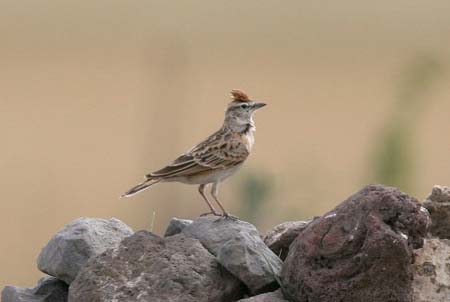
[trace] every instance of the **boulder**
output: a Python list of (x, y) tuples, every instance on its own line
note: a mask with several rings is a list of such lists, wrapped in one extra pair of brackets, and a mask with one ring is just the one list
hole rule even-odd
[(284, 261), (289, 251), (289, 247), (303, 229), (305, 229), (310, 221), (287, 221), (276, 226), (270, 230), (264, 238), (264, 243), (277, 255)]
[(424, 202), (423, 205), (429, 212), (431, 217), (431, 223), (430, 232), (433, 237), (437, 237), (443, 239), (450, 239), (450, 188), (443, 186), (434, 186), (431, 193)]
[(95, 302), (125, 301), (142, 302), (150, 301), (155, 302), (181, 302), (234, 301), (242, 297), (245, 290), (243, 284), (222, 267), (210, 253), (196, 239), (188, 238), (181, 234), (168, 237), (164, 239), (146, 231), (140, 231), (124, 239), (116, 249), (110, 249), (99, 255), (90, 259), (70, 286), (69, 293), (69, 302), (80, 302), (84, 301)]
[(33, 288), (21, 288), (13, 286), (6, 286), (3, 290), (1, 296), (1, 301), (4, 302), (66, 302), (68, 294), (68, 285), (54, 277), (44, 277), (39, 280), (37, 285)]
[(378, 185), (370, 185), (350, 197), (330, 212), (310, 223), (290, 246), (290, 250), (282, 268), (281, 279), (284, 294), (290, 300), (297, 302), (316, 302), (320, 301), (335, 302), (339, 301), (354, 302), (366, 301), (377, 302), (412, 302), (413, 249), (422, 247), (429, 222), (429, 216), (415, 199), (401, 192), (397, 189)]
[(446, 239), (426, 239), (424, 246), (420, 249), (415, 251), (414, 278), (413, 284), (414, 292), (414, 302), (425, 302), (446, 301), (450, 301), (450, 240)]
[(167, 237), (181, 233), (181, 232), (184, 228), (192, 223), (192, 220), (182, 219), (180, 219), (175, 217), (171, 219), (167, 228), (165, 232), (164, 237)]
[(280, 289), (279, 290), (272, 292), (262, 294), (254, 296), (249, 298), (239, 300), (236, 302), (288, 302), (288, 301), (284, 299), (283, 295)]
[(250, 290), (254, 294), (275, 290), (279, 287), (277, 280), (281, 267), (282, 262), (263, 242), (259, 233), (255, 227), (251, 224), (240, 220), (211, 217), (200, 217), (184, 229), (182, 233), (188, 237), (199, 239), (203, 246), (211, 252), (223, 266), (246, 285)]
[(133, 234), (133, 230), (125, 224), (119, 220), (114, 218), (109, 219), (91, 218), (79, 218), (66, 226), (54, 235), (53, 237), (42, 250), (37, 260), (38, 267), (41, 271), (64, 281), (69, 284), (75, 279), (80, 269), (87, 261), (91, 257), (99, 254), (110, 248), (116, 247), (122, 239)]

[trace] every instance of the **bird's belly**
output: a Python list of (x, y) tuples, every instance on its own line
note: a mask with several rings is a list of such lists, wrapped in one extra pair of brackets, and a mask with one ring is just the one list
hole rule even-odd
[(196, 175), (179, 177), (168, 180), (173, 181), (181, 182), (187, 184), (207, 184), (211, 183), (220, 182), (234, 174), (240, 168), (242, 164), (238, 165), (228, 169), (218, 169), (197, 174)]

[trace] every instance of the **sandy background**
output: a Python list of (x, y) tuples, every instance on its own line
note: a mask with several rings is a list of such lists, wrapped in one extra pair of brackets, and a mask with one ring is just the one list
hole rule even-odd
[[(171, 184), (159, 185), (132, 199), (119, 200), (118, 196), (152, 170), (160, 167), (207, 136), (221, 125), (230, 88), (241, 88), (254, 98), (266, 101), (269, 105), (256, 114), (257, 133), (254, 152), (241, 172), (221, 186), (221, 199), (229, 211), (256, 224), (263, 231), (281, 221), (321, 215), (366, 183), (384, 181), (375, 174), (375, 154), (385, 143), (384, 134), (400, 120), (410, 143), (398, 153), (413, 158), (405, 174), (409, 183), (403, 189), (420, 199), (426, 197), (433, 184), (450, 184), (450, 88), (447, 68), (450, 62), (450, 2), (446, 0), (427, 2), (413, 0), (365, 2), (357, 1), (179, 1), (4, 1), (0, 3), (0, 188), (0, 287), (9, 284), (32, 286), (40, 276), (35, 263), (39, 251), (56, 231), (77, 217), (117, 217), (136, 229), (149, 228), (155, 211), (154, 231), (161, 234), (171, 216), (193, 218), (207, 209), (194, 187)], [(422, 73), (421, 64), (432, 65), (430, 85), (408, 84), (409, 73)], [(407, 102), (399, 107), (399, 100), (411, 98), (404, 90), (416, 88), (414, 94), (422, 102), (416, 113), (410, 115)]]

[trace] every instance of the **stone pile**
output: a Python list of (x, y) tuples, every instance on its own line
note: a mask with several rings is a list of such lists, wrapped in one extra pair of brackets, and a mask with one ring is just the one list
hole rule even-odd
[(378, 185), (370, 185), (350, 197), (325, 215), (306, 221), (289, 221), (276, 226), (263, 237), (252, 224), (239, 220), (214, 217), (203, 217), (193, 220), (172, 218), (163, 237), (147, 231), (134, 231), (118, 219), (81, 218), (67, 225), (55, 235), (43, 249), (38, 258), (38, 269), (51, 276), (42, 278), (34, 288), (27, 289), (7, 285), (2, 292), (2, 302), (144, 302), (148, 301), (165, 302), (235, 302), (314, 302), (318, 301), (335, 302), (341, 301), (352, 302), (413, 302), (450, 301), (450, 196), (448, 188), (436, 186), (423, 205), (397, 189)]

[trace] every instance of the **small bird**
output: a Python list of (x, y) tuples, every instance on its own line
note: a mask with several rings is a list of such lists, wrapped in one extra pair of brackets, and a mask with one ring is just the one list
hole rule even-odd
[[(209, 207), (210, 211), (201, 215), (202, 216), (210, 214), (217, 216), (232, 217), (223, 207), (218, 198), (218, 194), (219, 184), (224, 180), (234, 174), (239, 169), (250, 154), (254, 143), (254, 137), (255, 125), (253, 119), (253, 115), (256, 110), (266, 105), (265, 103), (254, 101), (249, 98), (245, 93), (239, 90), (231, 90), (231, 96), (232, 100), (228, 105), (226, 110), (224, 122), (221, 128), (206, 139), (177, 158), (170, 164), (163, 168), (149, 174), (145, 175), (145, 181), (137, 185), (126, 192), (120, 197), (129, 197), (148, 188), (156, 183), (165, 182), (179, 182), (187, 184), (194, 184), (199, 185), (198, 189), (200, 194)], [(205, 194), (205, 189), (208, 184), (212, 184), (211, 193), (212, 196), (221, 209), (222, 213), (218, 213)]]

